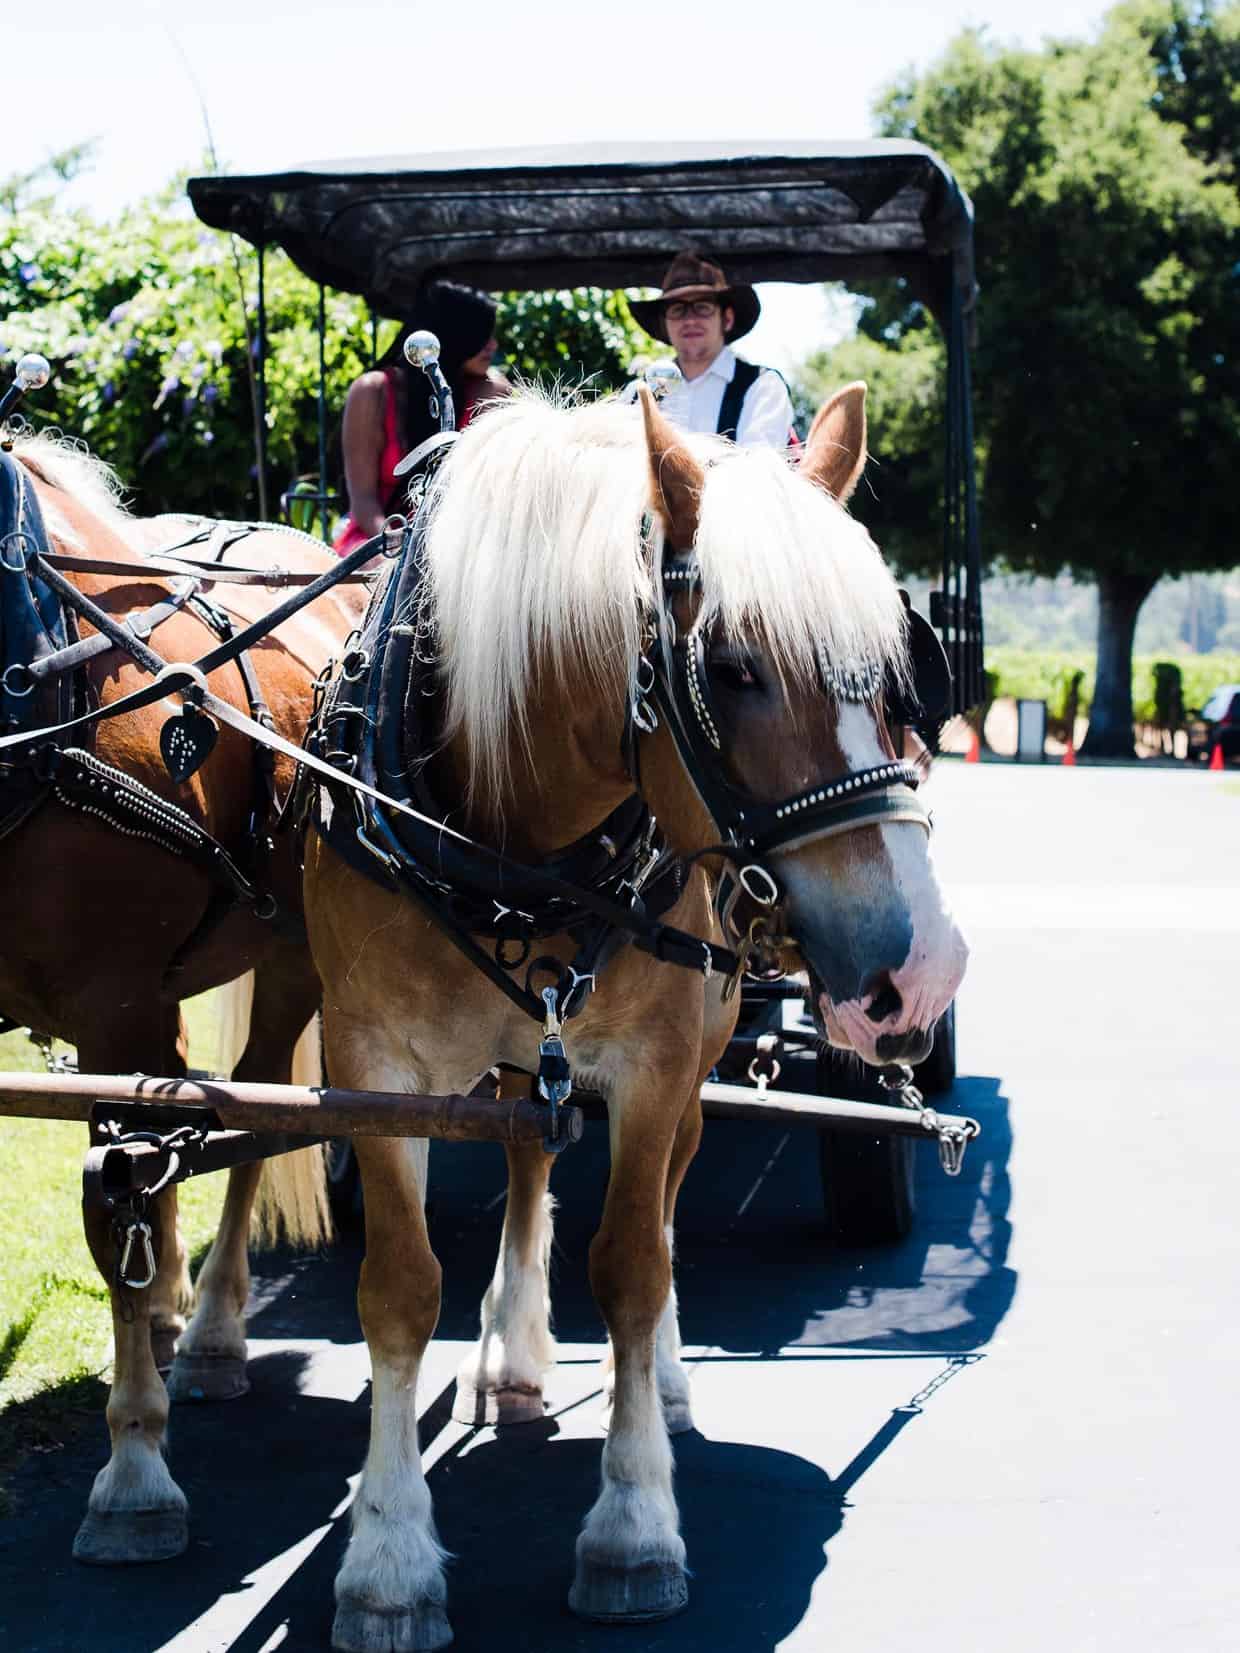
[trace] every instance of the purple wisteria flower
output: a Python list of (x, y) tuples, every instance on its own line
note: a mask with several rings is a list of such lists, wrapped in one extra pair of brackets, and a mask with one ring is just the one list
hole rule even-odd
[(218, 365), (223, 359), (223, 347), (220, 341), (212, 339), (206, 342), (203, 347), (205, 355), (214, 363)]
[(205, 429), (200, 436), (201, 445), (210, 446), (215, 440), (214, 432), (210, 429)]
[(167, 433), (159, 432), (143, 453), (139, 462), (141, 464), (163, 452), (168, 447), (169, 441)]
[(139, 348), (138, 344), (134, 339), (129, 339), (125, 343), (122, 349), (122, 357), (127, 361), (132, 360), (137, 353)]
[(107, 318), (107, 324), (116, 325), (123, 321), (129, 313), (132, 306), (132, 301), (124, 301), (113, 307)]
[(42, 273), (41, 267), (36, 262), (28, 261), (18, 265), (18, 275), (23, 284), (28, 285), (41, 277)]
[(192, 343), (188, 341), (183, 341), (176, 346), (174, 354), (175, 358), (181, 361), (187, 361), (191, 359), (194, 353), (194, 347)]
[(202, 395), (202, 400), (209, 406), (213, 406), (218, 399), (219, 395), (218, 387), (213, 383), (208, 383), (204, 388)]
[(114, 402), (116, 398), (116, 392), (114, 382), (110, 380), (103, 385), (101, 392), (101, 397), (105, 407), (110, 407)]

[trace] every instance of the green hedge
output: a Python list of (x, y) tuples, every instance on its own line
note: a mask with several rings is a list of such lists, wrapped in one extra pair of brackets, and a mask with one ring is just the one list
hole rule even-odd
[[(997, 679), (997, 695), (1046, 700), (1052, 713), (1061, 714), (1070, 678), (1078, 669), (1086, 672), (1081, 687), (1080, 714), (1086, 716), (1092, 699), (1094, 680), (1094, 656), (1071, 651), (1033, 650), (1002, 644), (986, 649), (986, 667)], [(1224, 682), (1240, 682), (1240, 653), (1216, 653), (1194, 656), (1134, 655), (1132, 683), (1135, 721), (1154, 722), (1154, 664), (1170, 659), (1181, 668), (1185, 709), (1199, 709), (1215, 688)]]

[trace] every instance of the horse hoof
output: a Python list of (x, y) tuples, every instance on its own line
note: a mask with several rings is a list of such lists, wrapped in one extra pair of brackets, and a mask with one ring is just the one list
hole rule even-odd
[(166, 1382), (169, 1399), (174, 1402), (198, 1402), (232, 1400), (246, 1394), (250, 1388), (244, 1359), (233, 1355), (199, 1355), (178, 1353)]
[(159, 1327), (152, 1327), (150, 1334), (151, 1348), (155, 1365), (160, 1375), (166, 1377), (174, 1363), (176, 1344), (183, 1328)]
[(541, 1421), (544, 1416), (542, 1392), (540, 1388), (527, 1388), (511, 1385), (492, 1390), (480, 1389), (458, 1376), (452, 1415), (454, 1420), (475, 1427), (490, 1425), (501, 1427)]
[(75, 1538), (72, 1551), (74, 1559), (85, 1564), (102, 1566), (137, 1564), (167, 1560), (183, 1553), (188, 1546), (188, 1519), (185, 1509), (176, 1507), (146, 1510), (88, 1511)]
[(346, 1597), (338, 1602), (332, 1633), (331, 1645), (335, 1653), (432, 1653), (451, 1644), (453, 1635), (443, 1607), (427, 1601), (406, 1609), (386, 1611), (376, 1610)]
[(690, 1432), (695, 1428), (692, 1416), (690, 1403), (687, 1399), (665, 1400), (661, 1403), (665, 1425), (669, 1436)]
[(671, 1561), (655, 1561), (626, 1569), (615, 1565), (578, 1559), (576, 1576), (567, 1600), (570, 1609), (581, 1618), (602, 1623), (637, 1623), (661, 1620), (681, 1612), (688, 1604), (687, 1580), (683, 1567)]

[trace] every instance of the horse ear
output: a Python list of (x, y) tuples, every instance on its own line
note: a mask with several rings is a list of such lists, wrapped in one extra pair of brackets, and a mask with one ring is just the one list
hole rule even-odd
[(867, 457), (866, 436), (866, 383), (858, 381), (846, 386), (834, 394), (821, 408), (813, 421), (799, 471), (843, 503), (850, 497), (864, 469)]
[(673, 426), (659, 411), (649, 390), (643, 384), (638, 391), (643, 413), (652, 484), (652, 504), (663, 523), (670, 544), (677, 550), (688, 550), (695, 541), (698, 524), (698, 508), (705, 475), (704, 469), (681, 440)]

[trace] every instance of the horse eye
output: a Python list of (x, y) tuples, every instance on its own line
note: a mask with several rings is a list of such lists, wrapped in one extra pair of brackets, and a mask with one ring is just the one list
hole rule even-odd
[(738, 692), (761, 688), (762, 684), (751, 660), (741, 657), (721, 656), (710, 660), (711, 675), (721, 687)]

